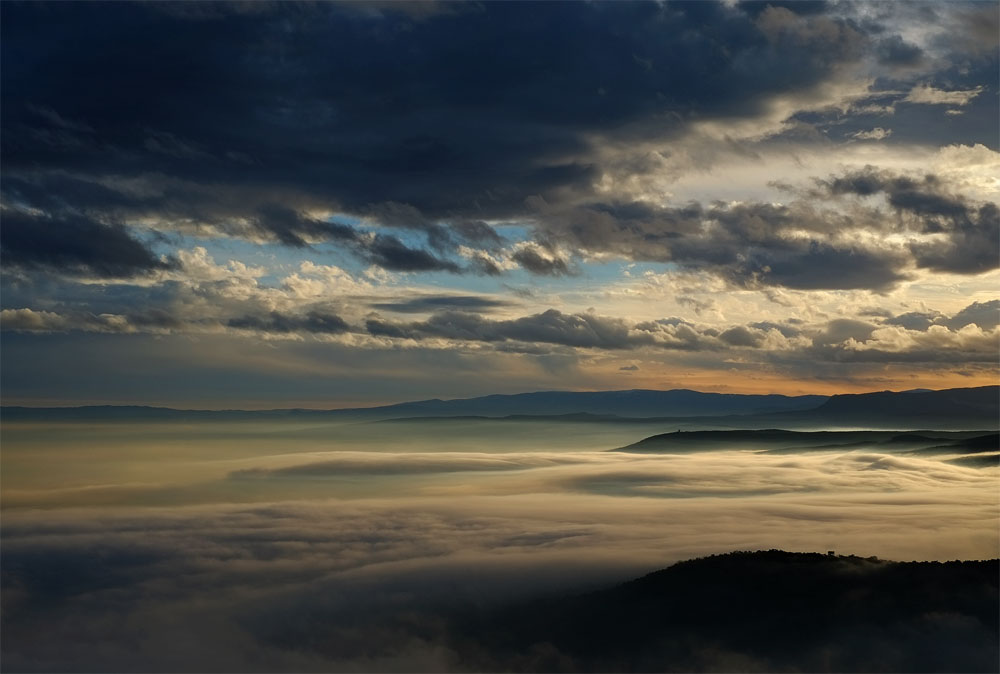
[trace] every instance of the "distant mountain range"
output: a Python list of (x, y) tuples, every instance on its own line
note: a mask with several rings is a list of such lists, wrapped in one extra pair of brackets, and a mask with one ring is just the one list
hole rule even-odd
[(378, 407), (332, 410), (282, 409), (254, 411), (230, 410), (186, 410), (139, 406), (36, 407), (0, 407), (2, 420), (74, 421), (105, 420), (135, 421), (273, 419), (384, 420), (388, 419), (442, 417), (565, 417), (566, 421), (586, 419), (597, 421), (655, 418), (716, 420), (723, 424), (762, 428), (816, 424), (878, 423), (883, 427), (922, 419), (928, 428), (935, 424), (959, 423), (967, 428), (994, 428), (1000, 417), (1000, 386), (931, 390), (819, 396), (750, 395), (706, 393), (683, 389), (663, 391), (639, 390), (597, 392), (540, 392), (449, 400), (432, 399)]

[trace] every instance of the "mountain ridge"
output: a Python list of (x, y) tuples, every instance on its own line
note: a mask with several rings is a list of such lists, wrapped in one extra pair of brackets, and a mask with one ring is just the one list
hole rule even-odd
[(315, 419), (378, 420), (438, 417), (442, 418), (479, 417), (497, 419), (509, 417), (569, 417), (576, 415), (613, 420), (667, 419), (720, 420), (730, 423), (741, 420), (776, 426), (786, 423), (829, 422), (887, 423), (920, 419), (947, 421), (989, 421), (992, 427), (1000, 416), (1000, 385), (936, 390), (884, 391), (856, 394), (786, 396), (781, 394), (736, 394), (701, 392), (685, 389), (656, 390), (646, 389), (588, 392), (544, 391), (515, 394), (499, 394), (450, 400), (430, 399), (374, 407), (335, 409), (280, 408), (265, 410), (196, 410), (154, 406), (112, 405), (53, 407), (2, 406), (0, 416), (5, 420), (114, 420), (233, 419)]
[[(252, 415), (275, 416), (286, 415), (379, 416), (390, 417), (410, 414), (420, 416), (468, 416), (478, 414), (492, 417), (516, 414), (533, 415), (544, 405), (544, 415), (588, 413), (607, 415), (617, 414), (608, 407), (627, 413), (617, 415), (630, 417), (662, 416), (663, 405), (670, 405), (681, 414), (669, 416), (698, 416), (699, 409), (705, 414), (731, 413), (735, 410), (750, 413), (810, 408), (822, 403), (828, 397), (817, 395), (788, 396), (781, 394), (735, 394), (693, 391), (689, 389), (629, 389), (606, 391), (540, 391), (511, 394), (491, 394), (469, 398), (444, 399), (436, 398), (369, 407), (331, 409), (279, 408), (263, 410), (218, 409), (212, 410), (183, 409), (148, 405), (94, 405), (58, 407), (2, 406), (1, 413), (30, 414), (34, 411), (55, 414), (84, 415), (84, 411), (167, 416), (173, 414), (196, 416), (219, 415)], [(651, 412), (647, 415), (634, 413), (638, 410)]]

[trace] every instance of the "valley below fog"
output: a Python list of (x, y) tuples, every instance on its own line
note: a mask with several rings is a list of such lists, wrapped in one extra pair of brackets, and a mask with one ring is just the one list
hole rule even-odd
[(985, 559), (997, 556), (999, 514), (995, 431), (902, 433), (886, 432), (791, 433), (781, 438), (733, 430), (701, 434), (695, 422), (682, 425), (654, 420), (597, 420), (452, 418), (349, 422), (275, 420), (156, 422), (6, 422), (3, 431), (3, 551), (5, 661), (12, 671), (78, 669), (83, 662), (95, 671), (146, 669), (265, 670), (468, 669), (435, 630), (437, 610), (457, 606), (486, 606), (605, 587), (690, 558), (736, 550), (826, 551), (899, 560)]

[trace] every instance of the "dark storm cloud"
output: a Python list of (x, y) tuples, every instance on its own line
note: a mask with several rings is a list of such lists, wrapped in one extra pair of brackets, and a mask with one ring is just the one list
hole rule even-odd
[(787, 338), (791, 338), (796, 337), (802, 334), (802, 330), (794, 326), (778, 323), (766, 321), (750, 323), (748, 327), (750, 327), (765, 331), (775, 330)]
[[(594, 138), (659, 139), (682, 135), (691, 121), (760, 115), (771, 97), (824, 82), (870, 47), (887, 63), (903, 66), (919, 58), (919, 50), (886, 30), (834, 17), (826, 4), (744, 3), (736, 7), (698, 3), (451, 5), (414, 13), (415, 5), (261, 5), (248, 12), (224, 5), (210, 11), (164, 11), (151, 5), (4, 5), (2, 133), (5, 199), (47, 214), (69, 213), (103, 222), (153, 222), (153, 227), (210, 227), (214, 235), (259, 236), (298, 248), (319, 240), (333, 242), (366, 262), (394, 271), (502, 274), (501, 265), (480, 252), (469, 253), (467, 268), (453, 259), (459, 242), (494, 251), (505, 242), (485, 220), (534, 215), (538, 233), (594, 251), (710, 269), (739, 285), (780, 285), (795, 288), (888, 288), (906, 277), (906, 260), (896, 252), (834, 242), (783, 237), (781, 230), (804, 225), (801, 216), (760, 204), (727, 210), (712, 206), (666, 209), (626, 203), (594, 204), (569, 211), (559, 205), (587, 196), (602, 170), (594, 158)], [(975, 273), (992, 267), (996, 209), (986, 205), (961, 217), (942, 211), (933, 217), (949, 219), (950, 245), (915, 246), (911, 252), (919, 267)], [(386, 232), (373, 233), (304, 215), (320, 211), (352, 213), (370, 224), (425, 236), (427, 250)], [(528, 246), (511, 255), (530, 274), (570, 274), (568, 261)], [(898, 194), (899, 208), (935, 208), (932, 202), (904, 204), (906, 194)], [(525, 207), (525, 199), (554, 205), (551, 213)], [(719, 223), (709, 234), (698, 230), (705, 219)], [(831, 221), (816, 231), (832, 232), (843, 224)], [(989, 98), (983, 93), (967, 109)]]
[(546, 344), (566, 347), (623, 350), (651, 347), (687, 351), (714, 350), (724, 346), (717, 340), (718, 332), (710, 329), (700, 331), (694, 326), (680, 319), (666, 319), (633, 324), (621, 318), (602, 316), (593, 313), (567, 314), (553, 308), (541, 313), (514, 319), (494, 320), (475, 314), (463, 312), (443, 312), (433, 315), (425, 321), (402, 323), (387, 321), (374, 315), (365, 322), (368, 332), (375, 336), (418, 340), (434, 338), (489, 343), (513, 342), (519, 345)]
[[(390, 323), (373, 317), (367, 321), (368, 332), (378, 336), (403, 337), (413, 339), (438, 338), (491, 342), (511, 340), (526, 342), (538, 342), (568, 346), (615, 349), (630, 348), (634, 343), (626, 323), (622, 320), (587, 314), (565, 314), (553, 308), (543, 313), (511, 320), (492, 320), (473, 314), (453, 312), (444, 312), (436, 314), (425, 321), (405, 324)], [(651, 339), (639, 337), (639, 341), (650, 343)]]
[(477, 220), (460, 220), (451, 223), (451, 229), (454, 234), (468, 243), (476, 244), (491, 249), (499, 247), (505, 240), (498, 234), (495, 229), (485, 222)]
[(103, 223), (80, 215), (68, 214), (51, 217), (26, 213), (18, 209), (6, 208), (2, 210), (2, 225), (0, 229), (0, 258), (7, 269), (40, 270), (71, 275), (109, 278), (138, 276), (176, 267), (176, 261), (159, 259), (148, 247), (133, 237), (126, 228), (120, 225)]
[(924, 348), (917, 346), (902, 350), (873, 348), (860, 349), (848, 348), (843, 345), (827, 345), (807, 350), (803, 354), (817, 361), (836, 363), (890, 364), (895, 363), (935, 365), (946, 364), (957, 365), (961, 364), (986, 366), (986, 371), (996, 371), (990, 365), (996, 364), (996, 338), (990, 338), (969, 348), (944, 343)]
[(559, 276), (569, 274), (569, 268), (565, 260), (557, 257), (549, 258), (545, 257), (535, 250), (528, 248), (524, 248), (517, 251), (511, 256), (512, 260), (521, 265), (521, 267), (535, 274), (540, 275)]
[[(528, 342), (538, 342), (568, 346), (616, 349), (630, 348), (633, 344), (627, 324), (623, 320), (587, 314), (565, 314), (553, 308), (543, 313), (511, 320), (492, 320), (473, 314), (454, 312), (437, 313), (425, 321), (402, 324), (390, 323), (377, 318), (368, 319), (366, 326), (371, 334), (378, 336), (403, 337), (413, 339), (438, 338), (491, 342), (510, 340)], [(644, 342), (651, 343), (647, 337)]]
[(905, 42), (899, 35), (893, 35), (879, 42), (876, 51), (880, 62), (893, 66), (913, 66), (919, 64), (924, 56), (923, 50), (918, 46)]
[(890, 317), (884, 320), (885, 324), (903, 327), (909, 330), (926, 331), (930, 326), (935, 324), (940, 317), (940, 314), (928, 312), (906, 312), (906, 313)]
[(985, 331), (990, 331), (1000, 325), (1000, 300), (990, 300), (983, 302), (973, 302), (950, 317), (939, 312), (934, 311), (926, 312), (908, 312), (887, 318), (882, 322), (887, 325), (899, 326), (911, 330), (924, 332), (934, 325), (944, 326), (953, 331), (957, 331), (970, 324), (975, 325)]
[[(300, 245), (305, 235), (339, 238), (338, 231), (259, 210), (268, 203), (282, 203), (295, 210), (321, 206), (384, 220), (386, 225), (422, 231), (434, 249), (445, 249), (452, 237), (497, 243), (480, 219), (517, 215), (526, 196), (541, 195), (553, 200), (568, 190), (586, 193), (599, 173), (589, 156), (593, 134), (617, 133), (658, 139), (681, 133), (692, 119), (757, 115), (771, 96), (808, 87), (830, 78), (840, 64), (857, 59), (868, 40), (855, 24), (821, 13), (822, 7), (790, 9), (699, 3), (448, 5), (446, 11), (412, 12), (413, 5), (262, 5), (253, 11), (164, 11), (149, 5), (6, 4), (3, 9), (3, 158), (6, 176), (63, 172), (91, 181), (105, 176), (145, 177), (161, 198), (211, 184), (215, 199), (186, 201), (190, 217), (209, 222), (237, 218), (255, 221), (288, 245)], [(119, 188), (105, 188), (100, 195), (60, 194), (75, 206), (128, 208)], [(440, 220), (456, 223), (452, 233), (440, 226)]]
[(372, 308), (400, 313), (420, 313), (438, 311), (443, 309), (455, 311), (485, 311), (510, 305), (510, 302), (475, 296), (453, 296), (446, 295), (421, 297), (399, 302), (371, 304)]
[(912, 250), (918, 265), (936, 271), (964, 274), (977, 274), (1000, 267), (1000, 209), (994, 204), (985, 204), (975, 211), (955, 219), (946, 242), (913, 243)]
[[(48, 176), (32, 175), (26, 178), (5, 177), (2, 183), (3, 200), (42, 211), (43, 215), (27, 216), (20, 212), (8, 217), (11, 208), (4, 211), (4, 221), (33, 217), (40, 223), (30, 230), (39, 238), (66, 240), (58, 226), (62, 223), (85, 223), (93, 220), (93, 214), (104, 214), (120, 223), (132, 218), (144, 221), (181, 223), (181, 227), (211, 227), (214, 231), (230, 235), (271, 240), (291, 247), (302, 248), (313, 242), (331, 241), (338, 244), (346, 251), (369, 263), (394, 271), (462, 271), (458, 264), (421, 249), (408, 246), (393, 234), (367, 233), (344, 223), (319, 220), (289, 206), (271, 201), (260, 201), (259, 196), (216, 195), (200, 186), (175, 186), (148, 194), (127, 194), (94, 182), (60, 175)], [(439, 226), (426, 228), (429, 243), (446, 248), (451, 241)], [(470, 236), (490, 237), (485, 228), (471, 225)], [(109, 227), (121, 238), (131, 236), (123, 225)], [(102, 249), (96, 242), (97, 237), (81, 236), (86, 241), (94, 240), (94, 255), (99, 256)], [(112, 259), (117, 251), (111, 247), (106, 254)], [(109, 259), (104, 266), (116, 266), (117, 260)], [(391, 219), (387, 226), (400, 226), (397, 221)], [(9, 227), (21, 226), (21, 221), (14, 221)], [(97, 222), (96, 227), (110, 228)]]
[[(786, 205), (750, 202), (730, 206), (719, 204), (707, 206), (697, 203), (675, 208), (633, 203), (593, 204), (563, 210), (548, 208), (539, 217), (545, 238), (587, 251), (613, 254), (637, 261), (673, 262), (687, 268), (710, 270), (733, 284), (742, 287), (779, 286), (800, 289), (887, 289), (907, 277), (908, 257), (894, 249), (837, 242), (833, 235), (848, 229), (873, 226), (871, 222), (856, 223), (841, 215), (817, 211), (804, 201)], [(804, 229), (811, 238), (797, 235)]]
[(958, 218), (968, 217), (972, 207), (961, 198), (944, 192), (945, 185), (942, 180), (933, 174), (929, 174), (919, 181), (909, 177), (897, 175), (890, 171), (882, 170), (869, 166), (862, 170), (849, 172), (828, 181), (820, 181), (833, 195), (848, 194), (867, 196), (884, 193), (889, 204), (897, 210), (909, 212), (928, 219), (926, 227), (936, 230), (940, 228), (940, 219), (952, 220)]
[[(430, 220), (417, 209), (411, 205), (392, 202), (381, 203), (367, 208), (366, 215), (384, 226), (422, 232), (426, 234), (429, 245), (438, 250), (446, 250), (454, 247), (454, 243), (448, 230), (443, 226)], [(474, 226), (466, 229), (474, 236), (484, 236), (487, 232)]]
[(283, 244), (295, 247), (301, 247), (307, 245), (304, 236), (317, 239), (356, 242), (358, 238), (357, 232), (350, 226), (337, 223), (329, 223), (305, 217), (292, 209), (278, 204), (264, 204), (258, 208), (254, 224), (261, 231), (272, 235)]
[[(259, 231), (286, 245), (300, 247), (307, 246), (307, 239), (338, 242), (348, 251), (365, 261), (387, 270), (406, 272), (435, 271), (462, 272), (458, 264), (421, 249), (408, 246), (394, 235), (381, 233), (364, 233), (349, 225), (335, 222), (327, 222), (308, 217), (290, 208), (277, 204), (265, 204), (258, 208), (254, 224)], [(426, 233), (430, 244), (439, 250), (450, 247), (451, 242), (446, 231), (441, 227), (422, 220), (412, 220), (412, 226), (404, 223), (402, 209), (392, 208), (382, 212), (390, 214), (379, 223), (389, 226), (420, 230)]]
[(281, 333), (295, 333), (300, 332), (330, 334), (338, 334), (350, 330), (349, 325), (337, 315), (315, 311), (311, 311), (302, 316), (294, 316), (273, 312), (266, 316), (247, 316), (229, 319), (226, 324), (232, 328), (264, 332)]
[[(36, 340), (50, 333), (102, 333), (137, 340), (142, 335), (186, 334), (203, 336), (226, 328), (293, 340), (297, 344), (315, 343), (324, 336), (366, 332), (380, 341), (382, 347), (370, 342), (353, 358), (384, 359), (395, 339), (424, 342), (438, 353), (514, 353), (550, 358), (553, 369), (575, 361), (578, 348), (610, 352), (644, 351), (651, 353), (674, 352), (681, 363), (710, 366), (718, 362), (720, 354), (728, 354), (743, 367), (769, 367), (782, 371), (835, 378), (851, 378), (852, 372), (836, 368), (853, 363), (858, 369), (880, 364), (904, 363), (920, 366), (961, 365), (982, 370), (996, 363), (996, 331), (1000, 321), (1000, 300), (973, 303), (951, 316), (936, 312), (912, 312), (871, 320), (835, 319), (819, 323), (766, 321), (716, 326), (698, 325), (677, 317), (641, 322), (588, 312), (572, 314), (553, 309), (519, 318), (496, 319), (481, 315), (480, 297), (436, 298), (398, 304), (402, 312), (438, 311), (423, 321), (397, 321), (371, 314), (356, 328), (339, 316), (321, 308), (298, 314), (277, 312), (235, 313), (223, 306), (214, 315), (200, 306), (196, 312), (156, 310), (117, 314), (74, 311), (58, 312), (25, 308), (2, 310), (0, 326), (14, 347), (18, 333), (31, 333)], [(457, 299), (460, 308), (440, 311), (449, 302)], [(638, 366), (619, 367), (619, 371), (637, 371)], [(307, 359), (328, 357), (324, 354), (310, 354)], [(425, 351), (420, 357), (425, 361), (432, 357)]]
[(975, 325), (984, 330), (991, 330), (1000, 325), (1000, 300), (990, 300), (986, 302), (974, 302), (952, 316), (947, 316), (937, 311), (911, 311), (887, 318), (882, 322), (886, 325), (897, 325), (906, 329), (924, 332), (933, 325), (940, 325), (954, 331), (959, 330), (970, 324)]
[(157, 308), (121, 313), (97, 313), (93, 311), (70, 310), (60, 313), (49, 311), (22, 308), (18, 309), (4, 309), (0, 312), (2, 331), (29, 332), (71, 332), (126, 333), (148, 332), (157, 334), (191, 332), (206, 327), (219, 325), (215, 318), (188, 318), (168, 310)]
[(761, 339), (761, 335), (752, 332), (746, 328), (741, 326), (737, 326), (723, 331), (718, 338), (730, 345), (735, 346), (755, 347), (760, 345)]
[(449, 260), (438, 257), (428, 251), (408, 247), (398, 238), (392, 235), (377, 233), (370, 241), (366, 241), (360, 249), (362, 256), (373, 264), (388, 270), (406, 272), (437, 271), (446, 271), (458, 274), (461, 270), (459, 265)]
[(740, 8), (748, 14), (756, 18), (770, 7), (779, 8), (800, 15), (815, 15), (824, 13), (829, 7), (829, 3), (825, 0), (742, 0), (739, 4)]
[(889, 251), (871, 250), (853, 246), (837, 246), (811, 241), (755, 251), (748, 260), (748, 264), (738, 264), (726, 271), (729, 278), (739, 284), (777, 285), (805, 290), (866, 288), (876, 290), (886, 290), (908, 276), (903, 270), (905, 260)]
[(834, 195), (850, 194), (865, 197), (882, 194), (890, 206), (899, 213), (916, 218), (917, 229), (923, 233), (945, 234), (944, 241), (915, 242), (910, 245), (917, 266), (937, 271), (971, 274), (983, 272), (1000, 267), (1000, 208), (994, 203), (975, 204), (959, 195), (949, 192), (945, 181), (929, 173), (921, 181), (868, 166), (862, 171), (856, 171), (818, 183)]
[(838, 344), (850, 339), (862, 342), (867, 341), (877, 327), (873, 325), (862, 321), (848, 319), (835, 319), (827, 324), (824, 330), (812, 338), (813, 344), (818, 346), (823, 345)]
[[(945, 178), (930, 174), (919, 179), (870, 167), (815, 182), (819, 188), (805, 191), (800, 198), (783, 205), (751, 201), (733, 204), (693, 202), (683, 206), (665, 207), (633, 202), (592, 203), (563, 208), (536, 199), (531, 202), (541, 240), (591, 252), (608, 253), (637, 261), (672, 262), (687, 268), (710, 270), (735, 285), (747, 287), (778, 286), (799, 289), (856, 289), (887, 290), (909, 277), (913, 267), (955, 273), (976, 274), (1000, 267), (1000, 210), (995, 203), (975, 202), (956, 192)], [(844, 236), (853, 232), (907, 233), (915, 237), (905, 248), (876, 242), (860, 243)], [(823, 207), (848, 197), (857, 208), (850, 214)], [(885, 217), (868, 199), (882, 196), (896, 217)]]
[[(859, 25), (873, 41), (871, 54), (878, 65), (868, 97), (855, 100), (849, 109), (810, 110), (793, 116), (827, 138), (844, 142), (860, 131), (891, 124), (892, 134), (879, 140), (890, 145), (917, 145), (982, 144), (996, 151), (1000, 145), (996, 127), (997, 109), (996, 83), (1000, 80), (1000, 60), (998, 56), (998, 13), (992, 4), (977, 2), (949, 3), (851, 3), (839, 5), (858, 18)], [(972, 97), (913, 96), (926, 87), (941, 92), (970, 92)], [(905, 24), (922, 26), (919, 46), (909, 41), (916, 36), (898, 28)]]
[[(306, 237), (314, 240), (339, 242), (348, 250), (367, 262), (391, 271), (446, 271), (457, 273), (462, 269), (455, 263), (437, 256), (425, 250), (408, 246), (397, 237), (390, 234), (378, 233), (365, 235), (349, 225), (333, 222), (327, 222), (307, 217), (287, 207), (275, 204), (265, 204), (258, 209), (258, 217), (253, 221), (259, 230), (272, 236), (280, 242), (289, 246), (300, 247), (307, 245)], [(421, 230), (427, 233), (429, 243), (438, 250), (449, 247), (450, 240), (446, 231), (441, 227), (422, 220), (404, 221), (405, 209), (391, 208), (383, 212), (387, 216), (379, 223), (390, 226)]]
[(990, 330), (1000, 325), (1000, 300), (992, 300), (984, 302), (975, 302), (966, 307), (944, 322), (952, 330), (957, 330), (971, 323), (977, 325), (984, 330)]
[[(542, 313), (514, 319), (494, 320), (473, 313), (441, 312), (424, 321), (402, 323), (371, 316), (366, 322), (367, 331), (374, 336), (411, 340), (441, 339), (492, 344), (498, 350), (536, 350), (550, 344), (566, 348), (589, 348), (607, 350), (663, 349), (693, 352), (739, 350), (748, 358), (792, 369), (809, 370), (824, 363), (986, 363), (995, 361), (995, 337), (988, 334), (961, 334), (956, 331), (969, 323), (975, 323), (984, 331), (993, 330), (1000, 321), (1000, 301), (972, 304), (954, 316), (906, 314), (886, 320), (883, 324), (905, 328), (907, 332), (897, 339), (876, 333), (880, 326), (874, 323), (849, 319), (834, 319), (807, 329), (769, 322), (715, 328), (695, 325), (677, 318), (635, 323), (618, 318), (588, 314), (568, 314), (552, 309)], [(777, 335), (789, 340), (804, 337), (809, 341), (773, 342)], [(938, 326), (937, 332), (927, 333), (927, 327)]]

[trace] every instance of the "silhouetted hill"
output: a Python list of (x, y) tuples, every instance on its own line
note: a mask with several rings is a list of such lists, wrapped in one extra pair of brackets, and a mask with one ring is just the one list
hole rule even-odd
[(458, 630), (457, 647), (471, 669), (517, 671), (678, 671), (949, 672), (998, 671), (998, 561), (934, 562), (891, 562), (859, 557), (773, 551), (739, 552), (684, 562), (605, 591), (514, 606), (500, 612), (464, 618)]
[(749, 414), (803, 410), (817, 407), (828, 399), (824, 396), (748, 395), (708, 393), (680, 389), (668, 391), (638, 390), (594, 392), (538, 392), (508, 395), (493, 395), (467, 399), (421, 401), (383, 407), (379, 411), (396, 416), (477, 416), (502, 417), (514, 415), (547, 415), (589, 414), (628, 417), (684, 417), (714, 415)]
[(805, 451), (862, 447), (883, 448), (888, 451), (903, 451), (936, 454), (965, 454), (1000, 450), (1000, 434), (981, 431), (940, 431), (926, 430), (903, 433), (896, 431), (797, 431), (774, 429), (752, 430), (724, 430), (680, 431), (655, 435), (613, 451), (632, 452), (664, 452), (708, 451), (721, 448), (743, 448), (767, 451)]

